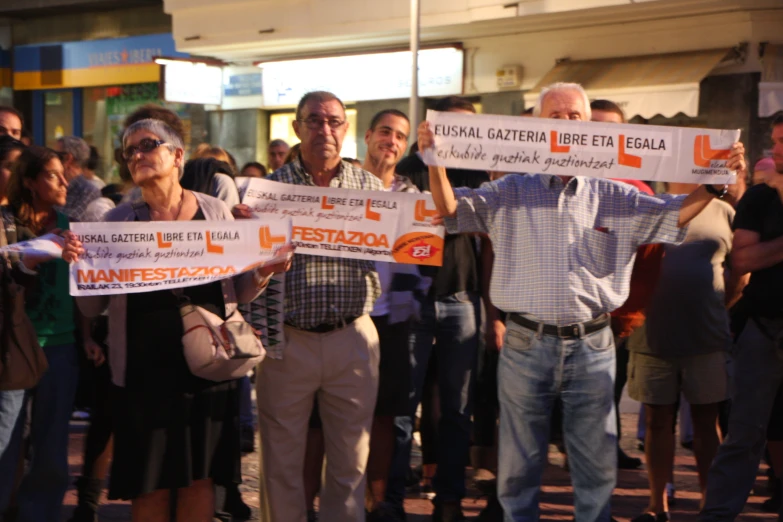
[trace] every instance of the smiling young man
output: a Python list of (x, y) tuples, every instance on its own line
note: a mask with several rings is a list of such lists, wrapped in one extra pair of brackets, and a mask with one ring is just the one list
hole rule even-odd
[[(377, 262), (376, 267), (381, 283), (382, 293), (370, 315), (379, 333), (380, 348), (379, 386), (370, 444), (370, 454), (367, 470), (372, 505), (368, 517), (369, 522), (388, 522), (399, 519), (394, 507), (385, 502), (387, 483), (395, 447), (394, 422), (395, 417), (405, 415), (408, 411), (411, 369), (408, 342), (412, 317), (417, 315), (417, 303), (413, 293), (420, 292), (421, 277), (418, 268), (414, 265)], [(420, 192), (408, 178), (395, 173), (395, 168), (407, 150), (410, 123), (406, 115), (398, 110), (388, 109), (375, 114), (365, 135), (367, 150), (363, 168), (374, 174), (383, 182), (385, 192)]]

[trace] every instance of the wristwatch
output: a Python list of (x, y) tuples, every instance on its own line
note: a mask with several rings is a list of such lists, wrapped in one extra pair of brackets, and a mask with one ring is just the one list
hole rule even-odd
[(709, 185), (705, 185), (707, 192), (715, 196), (719, 199), (723, 199), (727, 193), (730, 185), (724, 185), (723, 189), (721, 190), (716, 189), (713, 185), (707, 184)]

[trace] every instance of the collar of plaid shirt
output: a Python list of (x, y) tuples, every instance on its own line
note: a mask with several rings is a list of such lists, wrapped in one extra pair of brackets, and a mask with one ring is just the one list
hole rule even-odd
[[(285, 322), (298, 328), (307, 329), (324, 324), (341, 324), (344, 320), (370, 313), (381, 291), (380, 284), (374, 262), (370, 261), (309, 255), (295, 255), (290, 271), (285, 274)], [(360, 190), (383, 190), (383, 183), (371, 173), (343, 161), (337, 175), (330, 181), (330, 187)], [(270, 174), (266, 179), (290, 184), (315, 186), (312, 176), (306, 171), (299, 158)]]

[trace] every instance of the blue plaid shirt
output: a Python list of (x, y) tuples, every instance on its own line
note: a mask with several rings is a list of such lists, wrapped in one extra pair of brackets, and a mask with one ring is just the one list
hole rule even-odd
[(544, 323), (562, 325), (587, 321), (621, 306), (628, 297), (631, 272), (638, 246), (647, 243), (681, 243), (685, 237), (688, 227), (678, 228), (679, 211), (685, 196), (647, 196), (630, 185), (603, 179), (574, 177), (565, 186), (559, 176), (540, 175), (509, 175), (475, 189), (459, 188), (454, 190), (458, 203), (456, 216), (444, 220), (449, 233), (479, 232), (490, 235), (495, 254), (490, 293), (493, 304), (503, 311), (530, 314)]

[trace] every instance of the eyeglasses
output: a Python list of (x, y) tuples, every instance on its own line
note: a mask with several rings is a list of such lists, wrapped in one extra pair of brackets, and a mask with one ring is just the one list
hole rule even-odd
[(326, 119), (315, 117), (309, 117), (299, 121), (305, 124), (308, 129), (315, 130), (322, 129), (325, 123), (332, 129), (337, 129), (343, 126), (346, 122), (345, 120), (341, 120), (337, 118), (330, 118)]
[(137, 146), (130, 146), (125, 149), (122, 154), (123, 158), (127, 161), (131, 161), (137, 152), (148, 153), (165, 144), (165, 141), (148, 138), (143, 138)]

